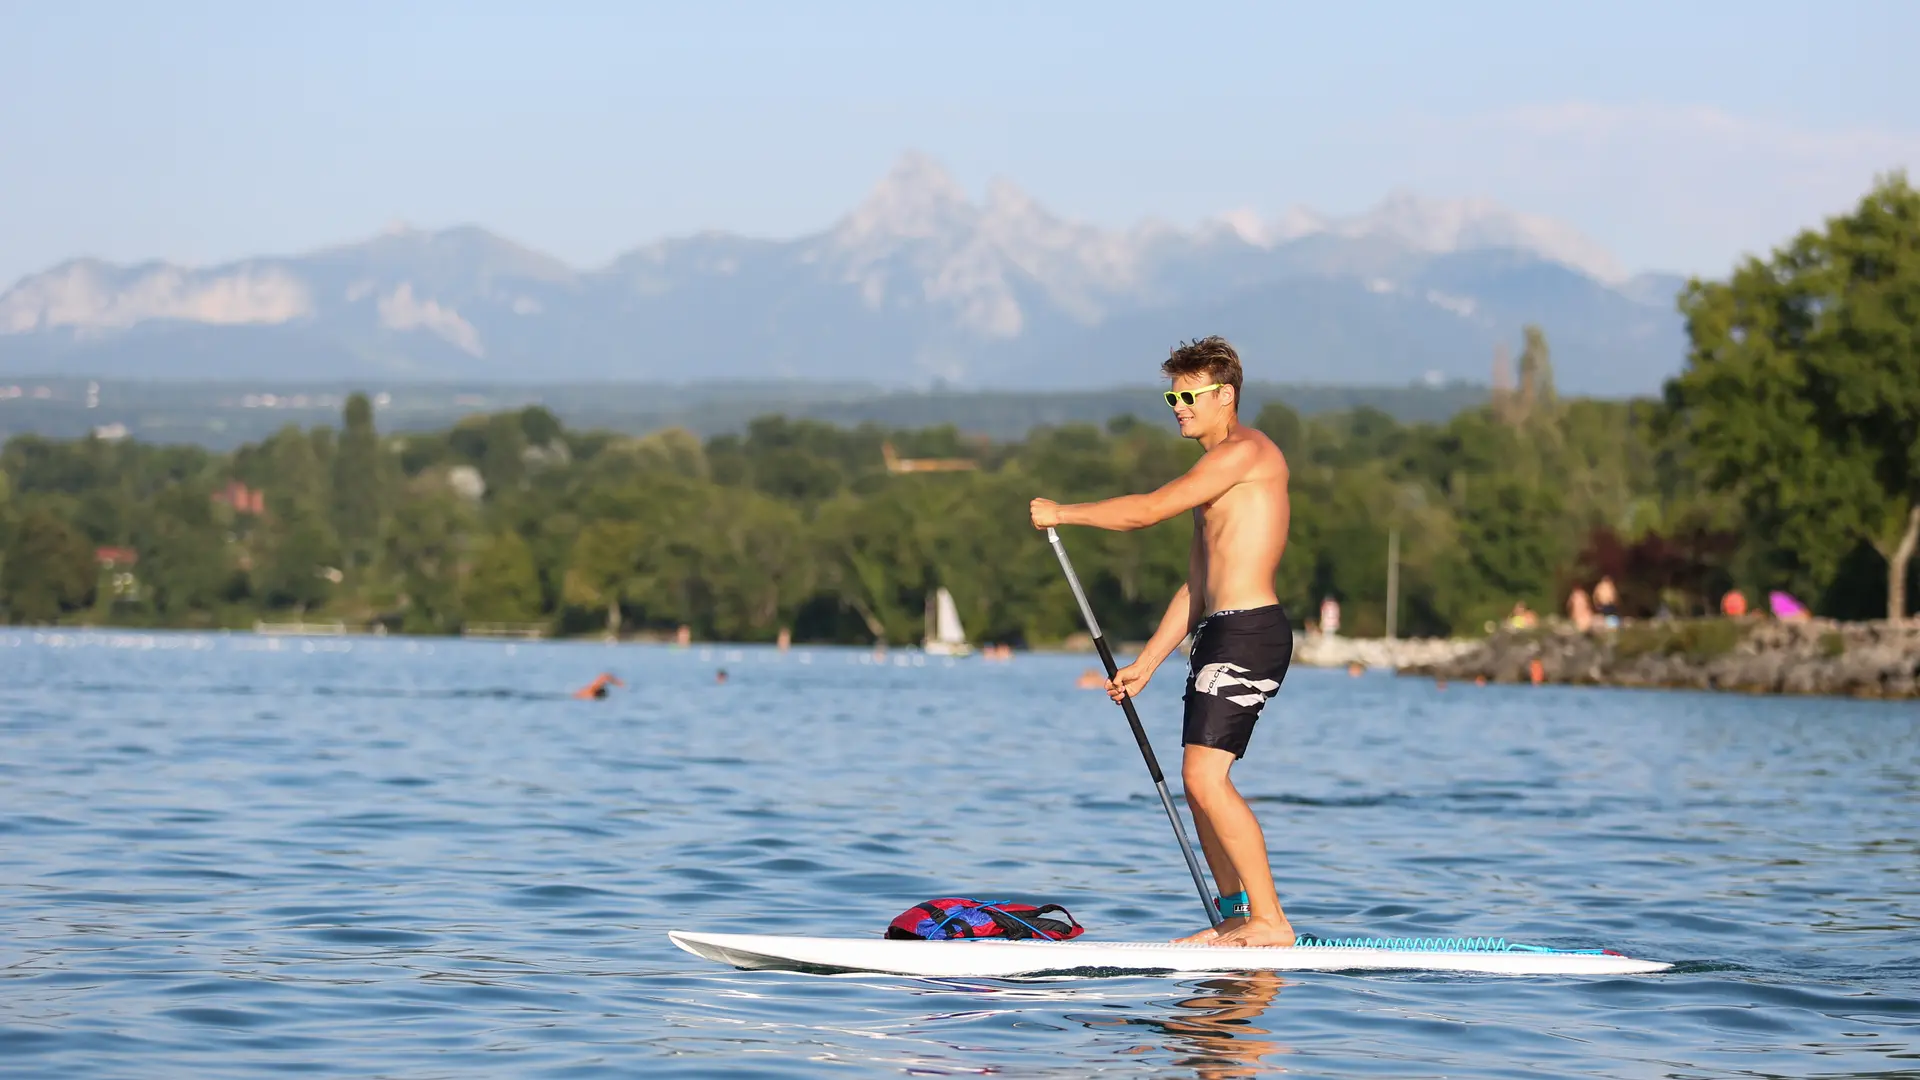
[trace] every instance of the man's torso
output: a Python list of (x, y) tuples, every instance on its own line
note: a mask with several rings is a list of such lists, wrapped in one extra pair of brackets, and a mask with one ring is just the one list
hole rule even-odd
[[(1256, 429), (1241, 427), (1229, 439), (1252, 441), (1256, 451), (1244, 477), (1216, 499), (1194, 509), (1195, 539), (1189, 573), (1190, 586), (1203, 602), (1202, 614), (1228, 609), (1249, 609), (1278, 603), (1273, 582), (1285, 546), (1289, 522), (1286, 462), (1277, 447)], [(1224, 442), (1208, 452), (1220, 450)]]

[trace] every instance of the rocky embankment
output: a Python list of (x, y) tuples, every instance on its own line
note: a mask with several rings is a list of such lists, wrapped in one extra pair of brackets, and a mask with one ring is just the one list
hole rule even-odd
[(1641, 623), (1582, 632), (1566, 627), (1499, 632), (1470, 649), (1440, 662), (1401, 666), (1401, 673), (1453, 680), (1548, 683), (1727, 690), (1740, 692), (1845, 696), (1888, 699), (1920, 699), (1920, 622), (1839, 623), (1825, 620), (1789, 623), (1766, 620), (1699, 619)]

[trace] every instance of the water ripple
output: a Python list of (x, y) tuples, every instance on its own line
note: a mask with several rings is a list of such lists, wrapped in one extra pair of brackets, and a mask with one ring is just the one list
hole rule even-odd
[[(895, 912), (932, 895), (987, 894), (1064, 902), (1097, 938), (1155, 939), (1192, 930), (1198, 904), (1123, 720), (1104, 698), (1073, 689), (1083, 657), (875, 666), (862, 653), (359, 639), (305, 643), (234, 636), (0, 631), (10, 662), (0, 712), (0, 1073), (59, 1076), (539, 1076), (1090, 1075), (1669, 1076), (1909, 1076), (1920, 1063), (1920, 716), (1909, 705), (1520, 687), (1472, 687), (1294, 672), (1235, 778), (1262, 815), (1287, 907), (1301, 929), (1342, 936), (1496, 936), (1560, 946), (1604, 945), (1678, 961), (1664, 976), (1598, 979), (1260, 973), (1195, 979), (934, 980), (732, 972), (674, 950), (666, 929), (876, 935)], [(1177, 761), (1178, 679), (1159, 679), (1140, 702), (1163, 762)], [(574, 701), (570, 690), (609, 669), (632, 688), (602, 701)], [(1034, 753), (1035, 730), (1073, 733)]]

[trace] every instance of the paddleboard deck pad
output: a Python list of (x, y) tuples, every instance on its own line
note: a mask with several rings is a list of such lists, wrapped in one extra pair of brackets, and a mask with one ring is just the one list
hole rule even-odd
[(1639, 959), (1607, 950), (1557, 950), (1510, 944), (1498, 939), (1302, 939), (1306, 943), (1288, 947), (1224, 947), (1167, 943), (982, 939), (943, 941), (705, 933), (670, 930), (669, 940), (687, 952), (740, 969), (769, 969), (818, 973), (864, 973), (927, 977), (1013, 978), (1071, 974), (1216, 973), (1259, 971), (1423, 971), (1525, 975), (1618, 975), (1660, 972), (1671, 964)]

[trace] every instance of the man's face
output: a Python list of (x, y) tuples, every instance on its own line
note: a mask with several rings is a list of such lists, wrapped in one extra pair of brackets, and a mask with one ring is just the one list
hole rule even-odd
[[(1232, 388), (1224, 387), (1195, 394), (1191, 406), (1183, 400), (1176, 400), (1173, 409), (1183, 437), (1197, 438), (1216, 425), (1226, 407), (1231, 404)], [(1215, 380), (1207, 373), (1176, 376), (1169, 385), (1172, 391), (1194, 390), (1211, 385)]]

